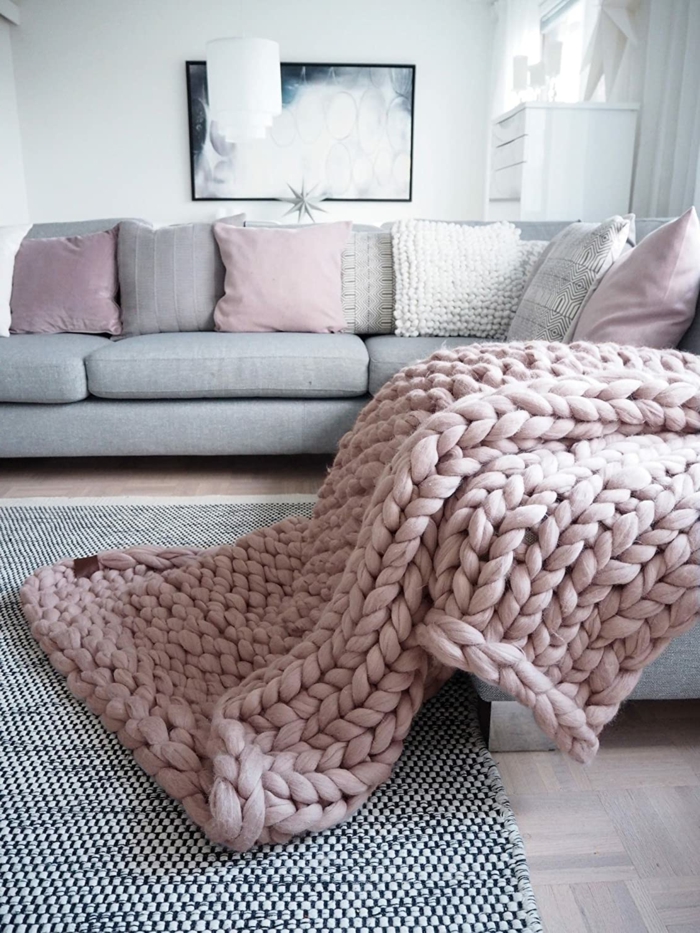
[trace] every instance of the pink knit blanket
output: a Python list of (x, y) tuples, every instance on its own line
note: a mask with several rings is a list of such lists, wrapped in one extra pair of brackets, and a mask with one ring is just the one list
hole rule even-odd
[(334, 825), (358, 807), (389, 776), (420, 705), (457, 667), (474, 673), (531, 707), (540, 726), (562, 749), (583, 762), (595, 754), (598, 734), (633, 688), (641, 672), (674, 637), (692, 626), (700, 611), (700, 358), (674, 351), (533, 343), (445, 350), (401, 372), (369, 403), (342, 444), (310, 520), (290, 519), (248, 535), (231, 545), (206, 550), (134, 548), (61, 563), (35, 572), (21, 590), (22, 605), (34, 635), (71, 688), (212, 838), (240, 850)]

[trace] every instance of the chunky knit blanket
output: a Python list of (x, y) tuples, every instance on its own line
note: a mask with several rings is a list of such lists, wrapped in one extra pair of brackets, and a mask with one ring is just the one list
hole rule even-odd
[(668, 640), (692, 626), (700, 609), (700, 358), (674, 351), (536, 343), (444, 350), (398, 374), (365, 409), (342, 443), (311, 520), (287, 520), (226, 546), (205, 550), (136, 548), (72, 560), (36, 572), (22, 588), (22, 605), (36, 637), (68, 684), (211, 838), (240, 850), (334, 825), (352, 812), (389, 776), (419, 706), (458, 667), (475, 673), (530, 707), (542, 729), (582, 762), (594, 755), (600, 731)]

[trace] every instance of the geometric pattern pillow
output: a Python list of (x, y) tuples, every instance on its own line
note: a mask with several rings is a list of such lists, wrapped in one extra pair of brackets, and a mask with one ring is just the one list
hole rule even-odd
[(389, 334), (393, 332), (394, 318), (394, 298), (395, 290), (391, 232), (352, 232), (342, 256), (341, 286), (343, 311), (346, 322), (346, 332), (358, 334)]
[(507, 340), (542, 340), (563, 342), (571, 332), (585, 303), (607, 271), (624, 250), (629, 235), (633, 214), (625, 217), (615, 216), (599, 225), (590, 223), (573, 223), (554, 238), (541, 256), (525, 289), (508, 332)]

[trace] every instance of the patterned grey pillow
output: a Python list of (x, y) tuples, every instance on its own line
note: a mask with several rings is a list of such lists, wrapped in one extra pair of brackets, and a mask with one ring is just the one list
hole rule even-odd
[(590, 223), (573, 223), (554, 238), (539, 259), (529, 279), (508, 332), (508, 340), (532, 340), (565, 341), (571, 332), (585, 302), (612, 264), (622, 253), (629, 235), (633, 215), (625, 217), (615, 216), (599, 225)]
[(342, 256), (342, 303), (348, 331), (357, 334), (388, 334), (393, 332), (394, 318), (394, 276), (391, 232), (354, 232)]
[[(214, 306), (224, 293), (224, 267), (210, 223), (194, 223), (156, 228), (140, 221), (124, 221), (120, 224), (118, 242), (118, 261), (123, 329), (123, 336), (159, 333), (214, 330)], [(224, 219), (226, 223), (242, 227), (245, 214)]]

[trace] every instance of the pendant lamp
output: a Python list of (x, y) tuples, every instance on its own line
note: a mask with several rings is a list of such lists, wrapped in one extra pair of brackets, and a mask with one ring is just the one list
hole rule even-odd
[(267, 39), (235, 37), (211, 40), (206, 46), (208, 95), (211, 119), (216, 122), (220, 133), (230, 142), (264, 137), (275, 116), (281, 112), (281, 79), (279, 46), (277, 42)]

